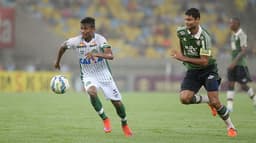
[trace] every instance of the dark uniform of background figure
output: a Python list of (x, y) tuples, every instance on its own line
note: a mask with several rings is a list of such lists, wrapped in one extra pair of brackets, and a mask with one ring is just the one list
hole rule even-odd
[(236, 81), (237, 82), (241, 85), (242, 90), (247, 92), (249, 96), (253, 101), (255, 106), (256, 106), (256, 99), (255, 94), (252, 88), (247, 85), (247, 83), (251, 81), (251, 79), (247, 65), (246, 59), (247, 41), (247, 36), (245, 32), (240, 28), (240, 20), (237, 18), (231, 18), (230, 21), (230, 28), (232, 32), (231, 39), (231, 47), (232, 53), (231, 51), (232, 61), (228, 68), (228, 81), (227, 102), (227, 108), (231, 111), (233, 111), (233, 102), (235, 93), (234, 89)]

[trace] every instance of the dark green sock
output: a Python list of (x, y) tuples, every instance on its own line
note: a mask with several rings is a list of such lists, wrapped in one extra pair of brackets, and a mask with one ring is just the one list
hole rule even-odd
[(102, 105), (98, 97), (99, 96), (90, 96), (90, 100), (93, 107), (94, 107), (95, 111), (97, 111), (99, 115), (103, 120), (107, 118), (107, 117), (102, 107)]
[(118, 115), (121, 119), (121, 121), (122, 125), (126, 125), (127, 123), (126, 114), (124, 105), (121, 103), (120, 102), (120, 106), (115, 106), (116, 110), (116, 111)]
[(217, 111), (219, 116), (224, 120), (228, 119), (229, 115), (229, 113), (226, 107), (227, 106), (222, 105)]

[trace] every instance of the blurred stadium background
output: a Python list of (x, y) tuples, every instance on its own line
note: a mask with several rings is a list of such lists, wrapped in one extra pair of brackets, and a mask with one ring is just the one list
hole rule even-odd
[[(252, 20), (256, 17), (256, 0), (225, 0), (221, 1), (215, 0), (108, 0), (96, 0), (92, 1), (88, 0), (0, 0), (0, 91), (8, 92), (12, 91), (16, 92), (49, 90), (48, 85), (51, 76), (59, 73), (53, 70), (53, 65), (59, 46), (65, 39), (79, 34), (79, 23), (80, 19), (86, 16), (92, 16), (96, 18), (96, 28), (97, 32), (103, 34), (111, 45), (115, 56), (115, 60), (110, 62), (113, 74), (121, 91), (178, 91), (180, 82), (185, 70), (182, 64), (171, 59), (168, 55), (169, 50), (178, 47), (176, 35), (176, 27), (183, 24), (184, 11), (191, 7), (199, 8), (201, 12), (201, 25), (207, 28), (213, 35), (213, 43), (215, 55), (218, 61), (220, 73), (223, 79), (222, 90), (225, 90), (226, 72), (226, 68), (230, 62), (229, 45), (229, 34), (228, 21), (230, 17), (236, 16), (240, 18), (242, 22), (242, 27), (248, 35), (248, 60), (249, 68), (254, 80), (256, 79), (256, 68), (255, 64), (256, 44), (255, 28), (256, 20)], [(81, 90), (79, 75), (79, 67), (74, 52), (70, 51), (65, 53), (62, 62), (62, 72), (69, 76), (74, 90), (79, 91)]]

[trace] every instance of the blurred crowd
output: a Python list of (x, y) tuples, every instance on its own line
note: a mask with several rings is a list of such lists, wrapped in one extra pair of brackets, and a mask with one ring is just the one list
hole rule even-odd
[[(244, 13), (249, 13), (247, 11), (256, 7), (256, 0), (228, 0), (224, 1), (212, 0), (92, 0), (35, 0), (2, 0), (2, 5), (13, 5), (13, 3), (20, 5), (23, 9), (34, 17), (40, 19), (49, 24), (55, 33), (65, 38), (71, 37), (79, 34), (80, 19), (86, 16), (91, 16), (96, 18), (96, 31), (107, 38), (118, 58), (135, 58), (139, 57), (154, 58), (167, 58), (169, 49), (178, 47), (178, 42), (176, 36), (176, 27), (183, 24), (184, 11), (191, 7), (199, 8), (201, 12), (201, 22), (203, 27), (207, 28), (212, 35), (213, 39), (213, 44), (216, 54), (224, 54), (228, 53), (229, 43), (229, 34), (228, 21), (230, 14), (229, 12)], [(256, 47), (250, 47), (252, 52), (250, 53), (256, 53)]]
[[(109, 43), (113, 45), (115, 51), (120, 58), (144, 56), (150, 58), (161, 58), (167, 56), (168, 52), (168, 49), (177, 47), (176, 29), (178, 25), (182, 25), (183, 21), (184, 11), (191, 7), (199, 8), (202, 14), (202, 25), (212, 33), (214, 46), (216, 47), (216, 55), (220, 48), (222, 52), (226, 50), (229, 32), (228, 24), (227, 5), (222, 3), (217, 0), (152, 0), (100, 0), (91, 1), (83, 0), (43, 0), (39, 1), (31, 0), (20, 1), (24, 6), (25, 10), (31, 13), (35, 17), (43, 20), (53, 27), (54, 30), (57, 34), (66, 38), (74, 36), (79, 33), (79, 20), (86, 16), (92, 16), (96, 18), (96, 26), (97, 32), (102, 34), (107, 37)], [(243, 12), (247, 10), (251, 3), (255, 5), (255, 0), (244, 1), (238, 0), (228, 1), (236, 8), (238, 12)]]

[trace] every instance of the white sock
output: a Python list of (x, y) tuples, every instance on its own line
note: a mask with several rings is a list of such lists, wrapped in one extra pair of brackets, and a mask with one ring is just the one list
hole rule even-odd
[(209, 103), (209, 99), (208, 96), (202, 96), (202, 101), (200, 102), (205, 103)]
[(99, 112), (98, 110), (98, 114), (100, 115), (104, 113), (104, 109), (102, 107)]
[(254, 95), (254, 93), (253, 88), (250, 87), (247, 92), (247, 93), (250, 97)]
[[(197, 104), (198, 102), (203, 103), (209, 103), (209, 99), (208, 96), (203, 96), (199, 94), (197, 94), (195, 95)], [(201, 100), (201, 101), (200, 102), (200, 100)]]
[(227, 106), (228, 110), (232, 111), (233, 109), (233, 103), (235, 92), (233, 90), (229, 90), (228, 92), (227, 90)]
[(247, 92), (247, 93), (251, 99), (255, 102), (256, 102), (256, 98), (255, 94), (253, 90), (254, 89), (250, 87), (248, 91)]
[(225, 123), (227, 127), (227, 129), (232, 128), (236, 129), (235, 128), (235, 127), (232, 122), (230, 117), (227, 118), (229, 119), (224, 120)]

